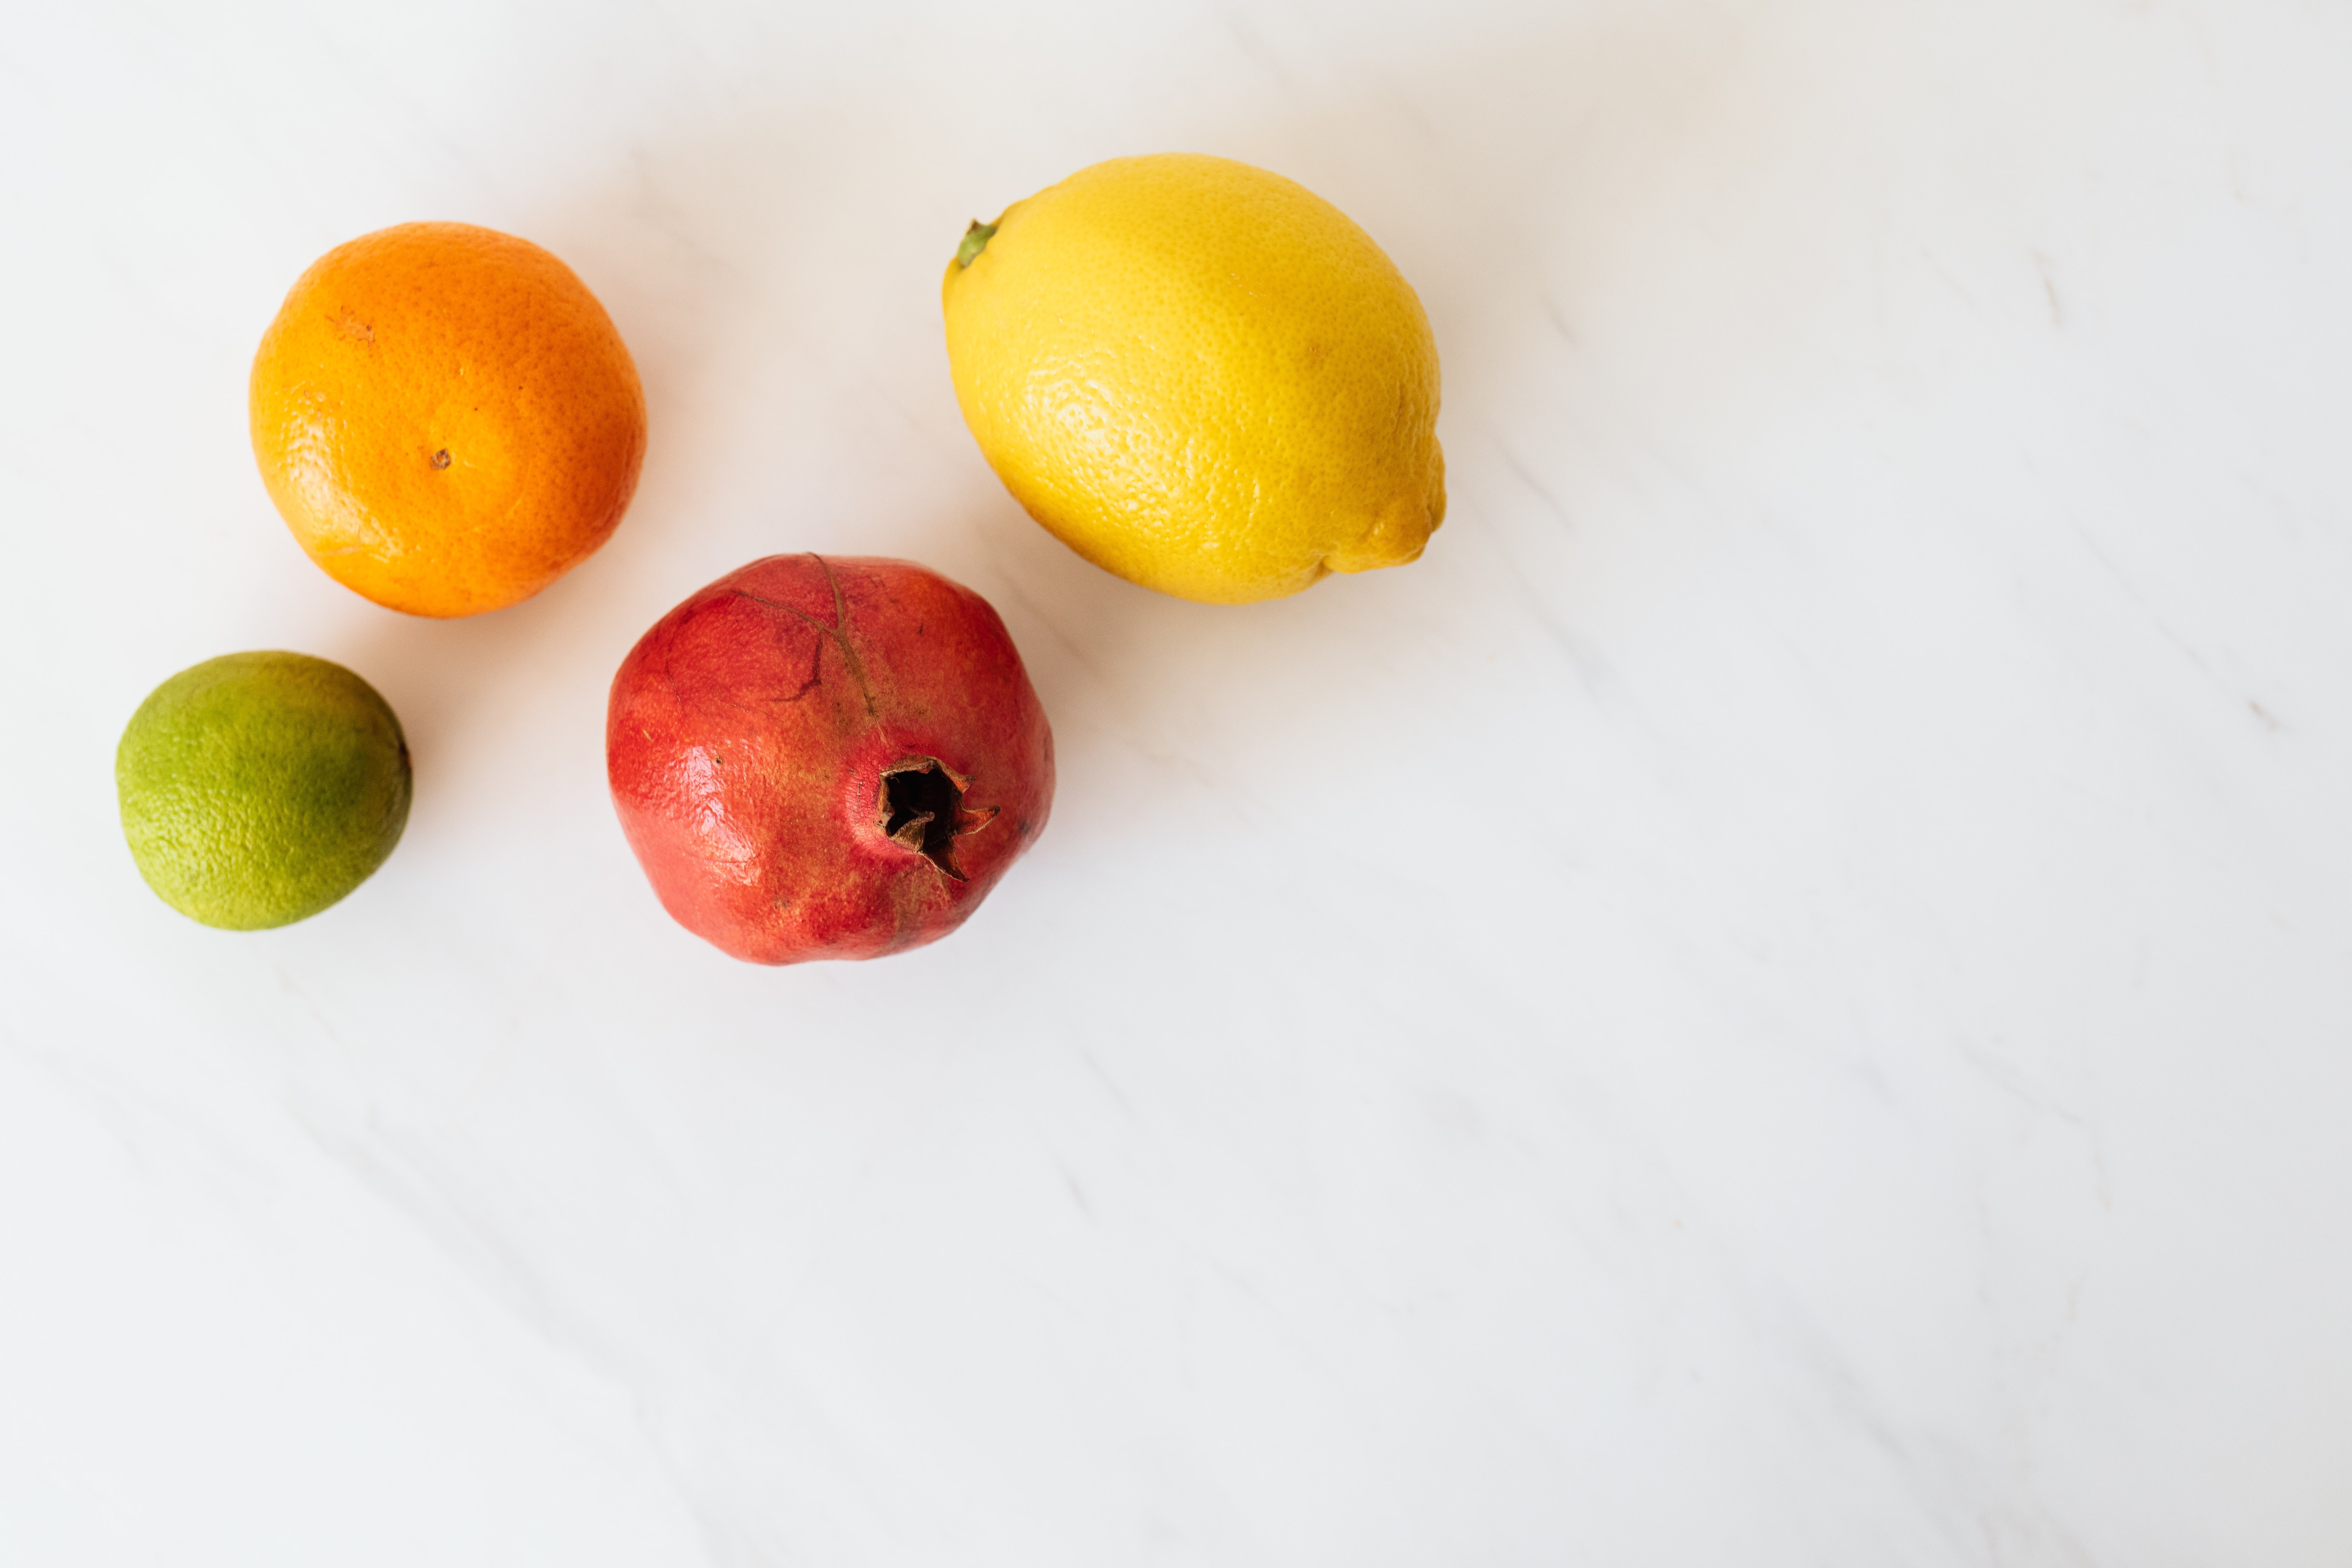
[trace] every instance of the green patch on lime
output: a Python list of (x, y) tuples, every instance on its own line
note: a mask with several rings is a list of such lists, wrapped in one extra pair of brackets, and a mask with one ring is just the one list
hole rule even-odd
[(412, 795), (411, 763), (398, 720), (383, 698), (355, 673), (331, 662), (289, 651), (225, 655), (185, 669), (154, 689), (131, 719), (118, 749), (116, 771), (123, 827), (133, 858), (149, 886), (171, 907), (207, 926), (253, 931), (292, 923), (325, 910), (358, 888), (390, 855), (404, 828)]

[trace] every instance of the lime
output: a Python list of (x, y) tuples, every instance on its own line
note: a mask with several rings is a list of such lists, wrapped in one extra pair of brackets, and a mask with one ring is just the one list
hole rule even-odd
[(401, 726), (387, 702), (360, 677), (335, 663), (288, 651), (256, 651), (219, 657), (187, 668), (156, 687), (131, 717), (118, 749), (116, 772), (124, 833), (141, 874), (165, 903), (199, 922), (224, 929), (256, 930), (288, 924), (318, 913), (351, 893), (383, 862), (401, 837), (412, 798), (411, 765)]

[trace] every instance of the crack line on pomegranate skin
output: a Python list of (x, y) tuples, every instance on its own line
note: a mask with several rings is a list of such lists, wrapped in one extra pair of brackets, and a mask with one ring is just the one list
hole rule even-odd
[(869, 718), (878, 719), (878, 710), (859, 659), (848, 639), (845, 598), (830, 563), (812, 551), (809, 556), (822, 570), (833, 593), (835, 611), (835, 637), (841, 647), (851, 671), (860, 687)]
[[(842, 653), (846, 668), (860, 688), (861, 696), (869, 719), (878, 719), (878, 712), (860, 660), (843, 632), (818, 621), (798, 607), (770, 599), (740, 587), (730, 586), (727, 592), (753, 603), (791, 616), (833, 640)], [(790, 700), (798, 700), (810, 688), (805, 684)], [(836, 584), (835, 593), (837, 616), (841, 614), (841, 597)]]
[(822, 685), (821, 659), (824, 643), (822, 639), (812, 645), (812, 659), (809, 676), (787, 701), (797, 702)]
[[(821, 660), (826, 638), (821, 637), (812, 645), (811, 674), (793, 694), (780, 700), (765, 699), (756, 705), (729, 693), (714, 697), (704, 693), (698, 700), (706, 704), (715, 702), (735, 711), (757, 717), (777, 706), (798, 702), (822, 685)], [(796, 616), (818, 632), (827, 632), (827, 628), (789, 606), (732, 586), (726, 589), (727, 595), (742, 598), (763, 607)], [(668, 672), (668, 647), (665, 644), (663, 671), (682, 708), (687, 699)]]

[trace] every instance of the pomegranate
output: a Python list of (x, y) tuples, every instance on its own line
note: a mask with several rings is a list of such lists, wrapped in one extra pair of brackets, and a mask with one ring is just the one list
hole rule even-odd
[(1046, 824), (1055, 778), (1049, 724), (1003, 622), (982, 596), (919, 565), (899, 560), (804, 555), (766, 557), (719, 578), (671, 610), (635, 644), (614, 678), (608, 704), (607, 774), (623, 830), (663, 905), (683, 925), (733, 956), (763, 964), (879, 956), (931, 942), (960, 926)]

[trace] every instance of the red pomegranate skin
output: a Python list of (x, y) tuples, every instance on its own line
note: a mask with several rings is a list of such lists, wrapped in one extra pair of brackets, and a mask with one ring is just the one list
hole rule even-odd
[(799, 555), (765, 557), (719, 579), (680, 603), (639, 639), (614, 677), (607, 711), (608, 782), (625, 834), (666, 910), (685, 927), (737, 958), (761, 963), (871, 958), (929, 942), (959, 927), (1045, 826), (1054, 787), (1053, 742), (1047, 721), (1003, 623), (981, 595), (905, 560)]

